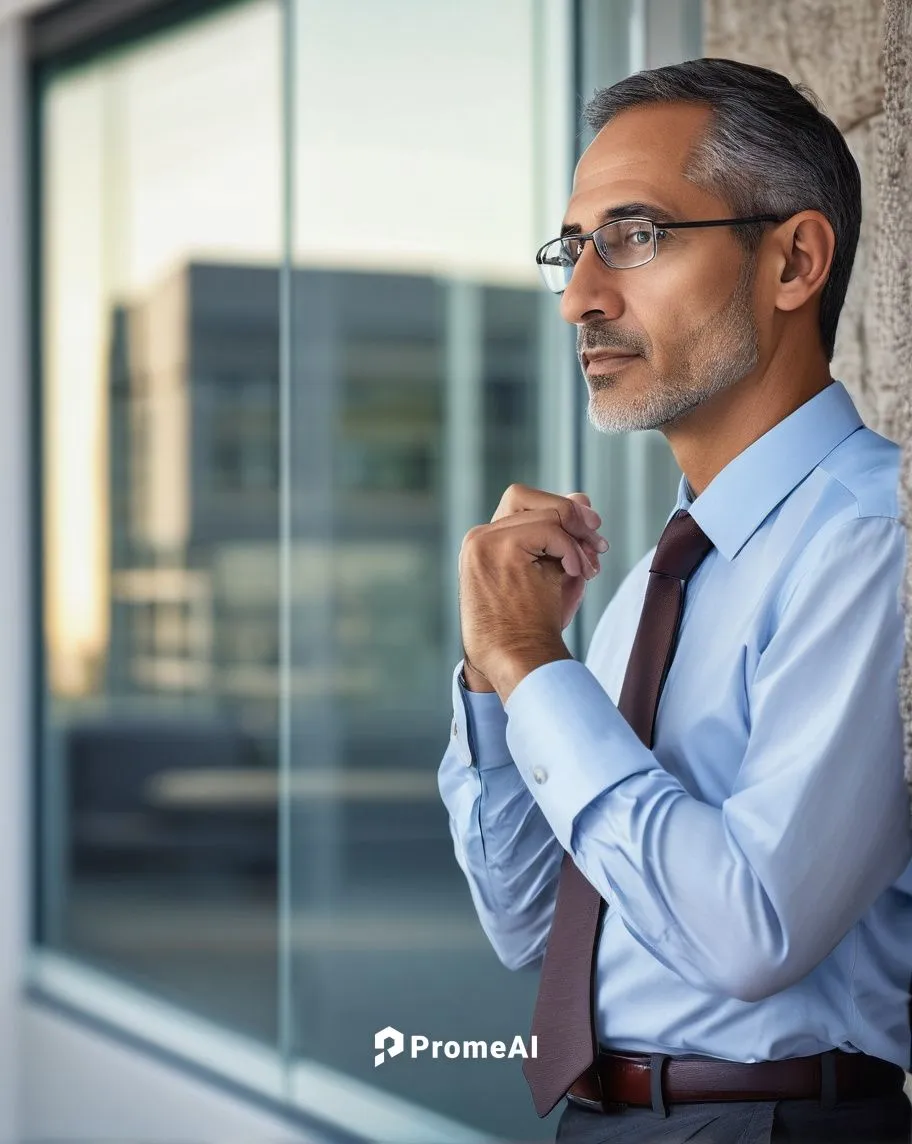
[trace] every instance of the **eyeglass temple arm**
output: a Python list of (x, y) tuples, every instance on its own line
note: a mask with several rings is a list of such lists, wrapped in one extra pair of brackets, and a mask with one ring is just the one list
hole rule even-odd
[(696, 228), (748, 224), (760, 222), (780, 222), (785, 221), (778, 216), (766, 215), (745, 218), (683, 222), (663, 222), (648, 220), (653, 222), (653, 226), (658, 229), (673, 229)]
[[(760, 222), (774, 222), (779, 223), (785, 220), (778, 216), (768, 215), (762, 215), (745, 218), (683, 222), (661, 222), (647, 219), (642, 221), (650, 222), (657, 229), (679, 229), (748, 224)], [(541, 263), (541, 256), (546, 248), (557, 242), (562, 242), (565, 237), (573, 237), (583, 241), (587, 241), (592, 239), (594, 232), (586, 234), (576, 234), (559, 237), (544, 244), (536, 254), (536, 262)]]

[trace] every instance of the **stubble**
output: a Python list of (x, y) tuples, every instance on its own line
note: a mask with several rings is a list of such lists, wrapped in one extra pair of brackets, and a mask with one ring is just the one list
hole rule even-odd
[[(759, 358), (758, 336), (751, 301), (756, 259), (745, 253), (735, 288), (722, 311), (698, 326), (678, 349), (679, 366), (673, 375), (656, 377), (644, 387), (631, 393), (624, 392), (623, 371), (587, 377), (590, 395), (588, 421), (600, 432), (617, 433), (653, 429), (672, 424), (692, 409), (717, 393), (731, 387), (753, 370)], [(642, 363), (650, 367), (645, 356)], [(642, 367), (634, 364), (628, 370)]]

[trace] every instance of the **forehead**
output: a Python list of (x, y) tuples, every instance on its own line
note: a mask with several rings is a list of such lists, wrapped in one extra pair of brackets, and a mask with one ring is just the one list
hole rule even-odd
[(670, 210), (684, 211), (698, 209), (719, 202), (716, 198), (685, 178), (684, 171), (693, 149), (708, 125), (713, 110), (703, 104), (671, 103), (646, 105), (621, 112), (605, 125), (583, 154), (577, 166), (566, 220), (572, 223), (586, 223), (586, 216), (593, 216), (617, 203), (637, 201), (653, 202)]

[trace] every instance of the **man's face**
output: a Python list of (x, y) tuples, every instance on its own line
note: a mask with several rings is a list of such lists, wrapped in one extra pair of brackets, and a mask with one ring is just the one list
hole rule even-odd
[[(605, 433), (649, 429), (670, 424), (709, 397), (737, 383), (757, 366), (759, 351), (752, 299), (753, 262), (740, 244), (732, 227), (715, 227), (659, 232), (656, 258), (641, 266), (623, 269), (608, 268), (588, 241), (561, 300), (561, 316), (578, 327), (577, 350), (590, 393), (589, 420)], [(683, 173), (691, 151), (712, 114), (705, 106), (679, 103), (651, 105), (625, 111), (606, 124), (581, 158), (564, 222), (587, 233), (604, 221), (603, 213), (628, 203), (650, 205), (655, 211), (633, 210), (630, 214), (672, 222), (733, 217), (726, 203), (686, 179)]]

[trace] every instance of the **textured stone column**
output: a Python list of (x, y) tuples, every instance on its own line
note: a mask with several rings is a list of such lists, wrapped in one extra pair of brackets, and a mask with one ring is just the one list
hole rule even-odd
[[(703, 0), (705, 55), (739, 59), (782, 72), (795, 82), (806, 83), (822, 101), (824, 110), (842, 130), (859, 165), (862, 179), (863, 214), (859, 247), (838, 331), (832, 373), (848, 387), (867, 425), (904, 446), (912, 439), (912, 357), (910, 267), (912, 256), (912, 159), (908, 142), (912, 126), (912, 0)], [(912, 789), (912, 578), (907, 563), (904, 603), (906, 619), (906, 656), (901, 679), (901, 701), (906, 733), (906, 776)], [(903, 517), (909, 526), (912, 488), (912, 459), (904, 448), (900, 494)]]
[(849, 389), (866, 423), (886, 435), (893, 394), (884, 391), (887, 383), (878, 358), (876, 301), (870, 285), (874, 273), (870, 263), (878, 222), (876, 139), (878, 126), (883, 120), (884, 84), (882, 52), (885, 13), (883, 0), (704, 0), (704, 54), (729, 57), (771, 68), (809, 86), (820, 99), (826, 112), (843, 132), (861, 171), (863, 194), (863, 219), (856, 261), (839, 326), (832, 371)]
[[(912, 463), (909, 446), (912, 441), (912, 267), (912, 149), (909, 144), (912, 120), (912, 4), (907, 0), (886, 0), (883, 61), (885, 82), (884, 111), (877, 133), (877, 179), (881, 225), (875, 246), (873, 283), (878, 317), (879, 342), (885, 377), (884, 386), (891, 390), (889, 432), (904, 447), (900, 492), (901, 509), (907, 529), (911, 529)], [(906, 776), (912, 787), (912, 576), (908, 545), (904, 597), (906, 648), (901, 678), (901, 700), (906, 736)]]

